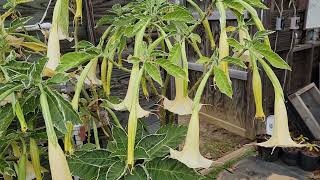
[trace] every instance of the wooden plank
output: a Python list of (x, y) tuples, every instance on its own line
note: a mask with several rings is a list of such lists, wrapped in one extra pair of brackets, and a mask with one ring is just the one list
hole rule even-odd
[(199, 172), (203, 175), (206, 175), (210, 173), (215, 167), (218, 167), (228, 162), (239, 158), (243, 156), (247, 153), (254, 150), (254, 147), (251, 142), (251, 144), (247, 144), (242, 147), (241, 148), (226, 155), (220, 158), (213, 162), (212, 166), (210, 168), (206, 169), (205, 169)]
[(239, 135), (243, 137), (248, 137), (246, 136), (247, 134), (246, 129), (240, 127), (224, 120), (213, 116), (208, 114), (204, 112), (200, 112), (199, 114), (202, 121), (203, 120), (213, 124), (225, 129), (232, 133)]

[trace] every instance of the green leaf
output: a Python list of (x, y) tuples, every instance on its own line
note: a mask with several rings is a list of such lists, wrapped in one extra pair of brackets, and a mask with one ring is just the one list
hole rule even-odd
[(126, 169), (126, 165), (124, 161), (117, 161), (113, 163), (109, 168), (106, 175), (106, 179), (109, 180), (117, 180), (121, 178), (125, 173)]
[(58, 73), (56, 74), (45, 82), (47, 83), (45, 84), (49, 85), (58, 84), (62, 84), (68, 81), (69, 79), (69, 77), (64, 73)]
[(228, 7), (231, 9), (232, 9), (241, 14), (245, 13), (244, 12), (244, 7), (239, 3), (233, 0), (224, 0), (223, 3)]
[(143, 165), (137, 165), (133, 170), (132, 174), (129, 174), (124, 177), (125, 180), (146, 180), (147, 178), (147, 176), (142, 166)]
[(161, 74), (159, 68), (153, 64), (148, 62), (146, 62), (145, 65), (146, 72), (150, 75), (152, 79), (153, 79), (162, 86), (163, 84)]
[(42, 73), (45, 66), (47, 62), (48, 58), (40, 58), (38, 62), (34, 64), (34, 66), (33, 70), (31, 74), (32, 77), (34, 82), (36, 83), (40, 83), (42, 80)]
[(221, 92), (225, 94), (231, 98), (232, 98), (233, 91), (232, 88), (231, 83), (223, 70), (222, 70), (218, 67), (214, 67), (214, 79), (217, 86)]
[(3, 174), (11, 176), (16, 176), (16, 174), (13, 168), (13, 164), (6, 161), (2, 159), (0, 159), (0, 174), (5, 175)]
[(168, 125), (162, 127), (154, 134), (148, 135), (143, 138), (138, 142), (137, 146), (145, 149), (149, 155), (151, 159), (155, 158), (156, 157), (162, 157), (168, 154), (169, 152), (169, 148), (176, 149), (180, 143), (181, 144), (187, 132), (187, 128), (184, 126), (178, 126)]
[(181, 45), (177, 43), (170, 49), (168, 60), (173, 63), (175, 64), (179, 63), (181, 56)]
[(271, 50), (268, 46), (262, 43), (258, 42), (257, 42), (253, 45), (252, 49), (258, 53), (266, 58), (271, 65), (277, 68), (291, 70), (290, 66), (276, 53)]
[(252, 6), (258, 8), (264, 9), (268, 9), (268, 7), (259, 0), (243, 0)]
[(18, 91), (22, 89), (23, 89), (23, 85), (15, 83), (7, 83), (5, 84), (0, 84), (0, 101), (1, 101), (12, 93), (16, 91)]
[(145, 26), (148, 21), (146, 20), (148, 19), (142, 19), (136, 23), (131, 29), (126, 29), (125, 34), (126, 36), (130, 38), (136, 35), (139, 31), (140, 29), (141, 31), (141, 28)]
[(236, 51), (240, 51), (240, 50), (244, 49), (244, 46), (239, 43), (238, 41), (233, 38), (228, 38), (228, 40), (227, 40), (230, 46), (234, 48)]
[(201, 56), (196, 62), (198, 64), (205, 64), (211, 61), (211, 59), (205, 56)]
[(106, 175), (109, 169), (114, 163), (118, 161), (118, 159), (115, 159), (109, 158), (110, 153), (108, 151), (100, 149), (101, 150), (90, 150), (76, 151), (73, 156), (69, 156), (68, 161), (69, 167), (72, 174), (73, 175), (78, 176), (83, 179), (85, 180), (106, 179)]
[(8, 62), (4, 65), (3, 66), (7, 74), (11, 81), (20, 81), (18, 82), (25, 81), (29, 81), (31, 80), (30, 73), (34, 69), (33, 64), (25, 61), (19, 61), (13, 60)]
[(92, 43), (88, 41), (83, 40), (79, 42), (78, 41), (77, 47), (80, 49), (88, 49), (95, 48), (95, 47)]
[(115, 127), (112, 129), (112, 133), (113, 141), (112, 141), (115, 145), (115, 147), (116, 149), (110, 148), (108, 145), (108, 149), (112, 152), (113, 152), (117, 149), (125, 149), (127, 148), (127, 134), (124, 130), (120, 128)]
[(191, 23), (195, 22), (195, 20), (191, 12), (186, 9), (180, 8), (179, 8), (174, 11), (170, 12), (163, 16), (163, 20), (170, 21), (175, 21), (187, 23)]
[(148, 170), (150, 178), (153, 180), (163, 180), (165, 176), (165, 180), (198, 180), (203, 178), (202, 176), (198, 174), (195, 170), (189, 168), (185, 165), (176, 160), (170, 159), (165, 159), (157, 158), (146, 164), (146, 169)]
[(240, 58), (237, 58), (228, 56), (224, 58), (221, 60), (229, 63), (232, 64), (233, 64), (246, 69), (247, 67), (244, 63)]
[(76, 124), (80, 124), (82, 123), (80, 117), (77, 112), (75, 112), (70, 103), (71, 102), (66, 101), (64, 97), (60, 94), (57, 92), (52, 90), (47, 87), (45, 89), (46, 95), (47, 93), (48, 102), (50, 109), (51, 114), (53, 115), (52, 118), (54, 126), (61, 132), (65, 134), (66, 132), (66, 123), (69, 121), (76, 125)]
[(255, 33), (253, 39), (256, 40), (264, 40), (265, 38), (273, 33), (274, 33), (274, 31), (266, 30), (262, 31), (259, 31)]
[(186, 77), (186, 72), (180, 67), (174, 64), (168, 60), (164, 59), (158, 59), (160, 60), (156, 60), (155, 63), (159, 65), (164, 69), (168, 72), (167, 73), (175, 77), (185, 79)]
[(189, 37), (193, 43), (194, 42), (201, 43), (201, 39), (200, 35), (193, 33), (192, 32), (189, 36)]
[[(127, 146), (124, 148), (119, 148), (115, 149), (115, 151), (111, 153), (110, 157), (114, 158), (118, 158), (122, 160), (123, 161), (125, 161), (127, 158)], [(146, 150), (141, 147), (136, 147), (134, 151), (134, 158), (135, 160), (148, 159), (150, 158), (149, 154), (146, 151)]]
[(116, 17), (116, 15), (106, 15), (104, 16), (97, 21), (96, 24), (97, 27), (105, 25), (108, 25), (113, 23)]
[(0, 137), (2, 137), (6, 132), (8, 128), (13, 120), (15, 116), (13, 112), (12, 107), (11, 105), (6, 105), (8, 106), (1, 107), (0, 110)]
[(72, 68), (78, 67), (80, 65), (93, 58), (93, 56), (85, 52), (71, 52), (66, 54), (61, 57), (59, 66), (58, 66), (56, 71), (59, 72), (64, 72)]

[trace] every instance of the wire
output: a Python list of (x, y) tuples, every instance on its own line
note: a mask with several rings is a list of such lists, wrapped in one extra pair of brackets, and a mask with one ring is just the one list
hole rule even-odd
[(47, 14), (49, 8), (51, 4), (52, 0), (49, 0), (48, 4), (44, 13), (41, 19), (38, 23), (38, 24), (42, 24), (42, 23), (44, 20)]
[[(293, 50), (293, 46), (295, 43), (295, 34), (296, 30), (292, 30), (292, 37), (289, 51), (286, 56), (285, 62), (288, 63), (289, 55), (291, 55)], [(282, 89), (284, 89), (284, 86), (285, 88), (287, 77), (288, 71), (286, 68), (285, 72), (282, 86)], [(294, 13), (293, 17), (296, 17), (297, 13), (296, 9), (295, 0), (290, 0), (290, 4), (292, 3), (294, 11)]]
[[(279, 7), (276, 1), (276, 0), (275, 1), (275, 5), (279, 13), (279, 18), (282, 19), (284, 9), (283, 5), (284, 7), (284, 2), (285, 1), (281, 0), (280, 9)], [(275, 38), (274, 51), (278, 50), (277, 49), (278, 38), (279, 34), (277, 30), (276, 33), (276, 38), (275, 36), (276, 40)]]

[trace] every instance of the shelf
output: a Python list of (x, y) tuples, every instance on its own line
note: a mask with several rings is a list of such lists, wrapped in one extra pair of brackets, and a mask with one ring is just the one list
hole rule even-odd
[(307, 49), (311, 49), (312, 47), (316, 47), (320, 46), (320, 41), (316, 41), (311, 43), (299, 44), (297, 45), (293, 48), (293, 52), (297, 52), (302, 51)]

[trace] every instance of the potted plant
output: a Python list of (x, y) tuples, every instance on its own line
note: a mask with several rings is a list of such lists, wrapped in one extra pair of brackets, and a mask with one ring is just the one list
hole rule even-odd
[[(281, 148), (277, 147), (273, 148), (263, 147), (261, 146), (257, 146), (258, 156), (259, 157), (264, 160), (270, 162), (274, 162), (274, 161), (278, 160), (279, 156), (279, 151), (280, 153)], [(256, 138), (257, 143), (261, 143), (266, 141), (269, 140), (271, 136), (266, 134), (259, 134), (261, 135), (257, 135)]]
[[(296, 166), (298, 163), (299, 158), (300, 160), (300, 148), (292, 147), (285, 147), (287, 148), (282, 148), (282, 152), (280, 156), (280, 159), (286, 164), (290, 166)], [(301, 135), (296, 138), (294, 138), (295, 141), (300, 144), (307, 142), (309, 140), (308, 138), (303, 136), (304, 135)]]
[(298, 163), (300, 168), (306, 171), (313, 171), (319, 168), (319, 161), (320, 157), (319, 146), (315, 144), (307, 143), (306, 147), (301, 150), (300, 152), (300, 156), (299, 163)]

